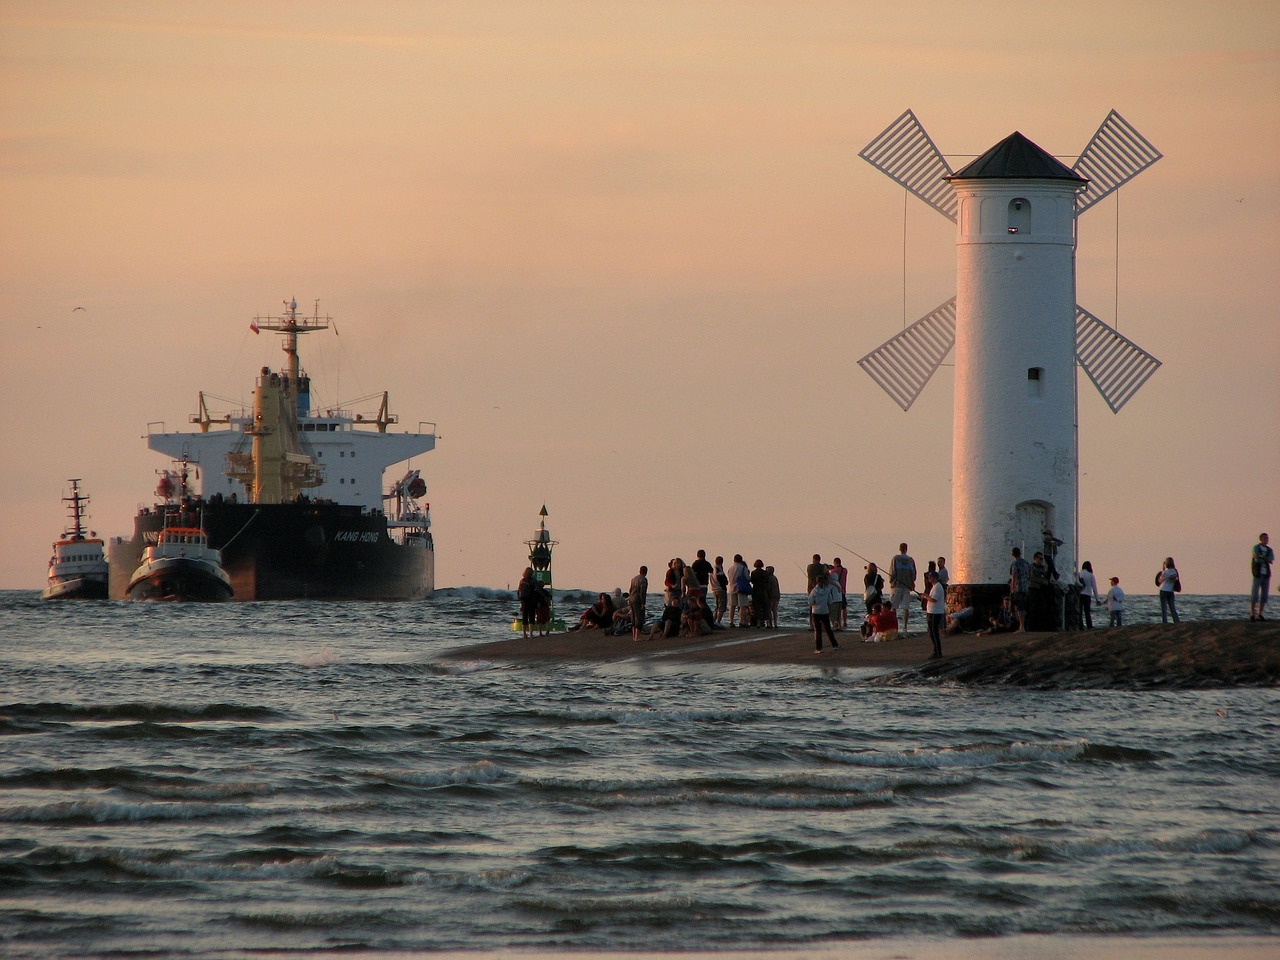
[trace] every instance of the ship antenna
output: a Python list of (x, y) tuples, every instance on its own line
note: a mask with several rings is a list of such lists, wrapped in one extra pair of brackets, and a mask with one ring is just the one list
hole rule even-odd
[(319, 314), (319, 300), (315, 300), (315, 309), (313, 317), (299, 316), (296, 297), (284, 302), (284, 312), (282, 316), (255, 317), (253, 326), (257, 329), (264, 329), (279, 333), (283, 336), (282, 348), (287, 357), (287, 371), (290, 384), (294, 385), (293, 390), (294, 403), (297, 403), (297, 386), (300, 375), (300, 363), (298, 353), (298, 335), (328, 329), (332, 322), (332, 317)]

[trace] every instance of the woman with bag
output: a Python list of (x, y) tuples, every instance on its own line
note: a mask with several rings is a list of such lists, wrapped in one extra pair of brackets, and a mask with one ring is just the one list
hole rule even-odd
[(864, 577), (864, 600), (868, 616), (872, 614), (874, 606), (881, 602), (885, 582), (883, 577), (879, 574), (877, 566), (874, 562), (868, 562), (867, 571)]

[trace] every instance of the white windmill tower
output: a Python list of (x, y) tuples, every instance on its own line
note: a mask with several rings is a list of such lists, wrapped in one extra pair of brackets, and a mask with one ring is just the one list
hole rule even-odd
[(1162, 156), (1113, 109), (1071, 168), (1016, 132), (954, 173), (910, 109), (859, 153), (863, 158), (957, 224), (957, 295), (862, 358), (858, 364), (906, 411), (954, 346), (955, 350), (951, 605), (992, 609), (1007, 589), (1010, 548), (1018, 545), (1029, 558), (1050, 528), (1062, 542), (1056, 565), (1067, 581), (1076, 564), (1078, 483), (1076, 363), (1083, 368), (1113, 412), (1118, 412), (1161, 363), (1075, 302), (1076, 218)]

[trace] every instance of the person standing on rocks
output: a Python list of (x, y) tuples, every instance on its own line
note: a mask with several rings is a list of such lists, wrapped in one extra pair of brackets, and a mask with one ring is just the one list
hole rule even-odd
[(647, 593), (648, 584), (647, 577), (647, 566), (641, 565), (637, 575), (631, 581), (628, 594), (628, 604), (631, 616), (633, 641), (639, 641), (646, 617)]
[(824, 571), (818, 575), (816, 584), (809, 592), (808, 596), (814, 635), (816, 653), (822, 653), (822, 637), (824, 629), (832, 649), (839, 649), (839, 645), (834, 636), (831, 623), (831, 614), (833, 609), (837, 609), (839, 598), (838, 588), (831, 585), (829, 575)]
[(728, 583), (728, 578), (723, 565), (725, 560), (720, 555), (715, 558), (714, 570), (709, 583), (715, 598), (714, 622), (720, 624), (727, 609), (728, 599), (727, 587)]
[(925, 579), (926, 595), (926, 614), (928, 631), (933, 647), (932, 659), (938, 659), (942, 657), (941, 637), (946, 616), (946, 591), (936, 572), (927, 574)]
[(1123, 625), (1123, 610), (1125, 593), (1119, 586), (1119, 578), (1113, 576), (1110, 580), (1111, 586), (1106, 596), (1106, 605), (1109, 612), (1109, 627), (1119, 627)]
[(891, 604), (895, 611), (901, 611), (902, 619), (901, 637), (909, 637), (908, 627), (911, 598), (915, 593), (915, 586), (917, 575), (917, 569), (913, 558), (907, 554), (908, 544), (900, 543), (899, 552), (893, 559), (890, 570)]
[(1259, 542), (1253, 546), (1251, 568), (1253, 579), (1252, 583), (1250, 617), (1251, 621), (1265, 621), (1264, 611), (1268, 597), (1271, 572), (1271, 566), (1274, 561), (1274, 550), (1270, 548), (1268, 534), (1264, 532), (1259, 535)]
[(741, 554), (735, 554), (733, 564), (728, 572), (729, 626), (734, 627), (736, 618), (741, 627), (747, 627), (750, 614), (751, 597), (749, 576), (750, 572)]
[(1156, 576), (1155, 581), (1159, 589), (1159, 594), (1162, 622), (1167, 624), (1171, 615), (1174, 624), (1181, 622), (1176, 607), (1176, 592), (1180, 592), (1181, 586), (1178, 573), (1172, 557), (1166, 557), (1161, 569)]
[(1091, 562), (1086, 560), (1082, 564), (1078, 575), (1079, 591), (1078, 610), (1079, 618), (1078, 629), (1092, 629), (1092, 605), (1098, 601), (1098, 589)]
[(1011, 609), (1019, 625), (1018, 632), (1026, 632), (1028, 595), (1031, 573), (1031, 564), (1022, 557), (1020, 548), (1015, 546), (1011, 551), (1012, 558), (1009, 583)]
[(879, 574), (877, 566), (874, 562), (868, 562), (864, 579), (864, 600), (867, 616), (872, 616), (873, 608), (877, 606), (883, 601), (884, 577)]

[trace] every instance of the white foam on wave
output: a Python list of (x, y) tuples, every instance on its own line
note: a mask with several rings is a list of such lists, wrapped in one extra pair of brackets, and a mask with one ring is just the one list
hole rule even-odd
[(367, 776), (405, 785), (435, 788), (468, 784), (492, 784), (509, 777), (508, 771), (487, 759), (441, 771), (419, 773), (403, 770), (390, 774), (370, 772)]
[(515, 598), (514, 590), (510, 588), (494, 588), (475, 586), (439, 587), (433, 593), (433, 597), (455, 597), (465, 599), (480, 599), (484, 600), (495, 599), (510, 600)]
[(1032, 743), (1016, 741), (1007, 744), (985, 743), (943, 748), (913, 748), (905, 750), (848, 751), (832, 749), (818, 752), (826, 759), (858, 766), (885, 768), (978, 768), (1013, 762), (1057, 762), (1076, 759), (1085, 753), (1088, 743), (1083, 740)]
[(487, 660), (468, 660), (466, 661), (450, 661), (431, 664), (441, 674), (451, 676), (463, 676), (495, 669), (495, 662)]
[(343, 662), (341, 657), (327, 645), (315, 653), (300, 656), (298, 661), (301, 666), (312, 667), (329, 666)]
[(951, 789), (971, 785), (973, 777), (963, 773), (914, 775), (846, 776), (797, 772), (793, 774), (740, 779), (739, 783), (698, 775), (689, 777), (610, 779), (555, 777), (521, 777), (521, 783), (545, 789), (561, 790), (579, 795), (578, 801), (593, 807), (656, 807), (692, 804), (712, 804), (769, 809), (844, 809), (864, 806), (871, 802), (890, 802), (899, 791), (921, 788)]
[(248, 811), (248, 807), (186, 802), (131, 803), (96, 800), (75, 800), (0, 808), (0, 821), (13, 822), (53, 822), (73, 820), (90, 820), (101, 823), (164, 820), (177, 820), (242, 814)]
[(1217, 855), (1237, 853), (1256, 843), (1257, 838), (1253, 833), (1224, 830), (1207, 830), (1185, 835), (1169, 836), (1112, 838), (1101, 840), (1068, 841), (1050, 848), (1068, 859), (1090, 861), (1098, 857), (1156, 853), (1201, 854)]
[(648, 726), (657, 723), (715, 723), (724, 722), (739, 723), (754, 720), (758, 715), (758, 711), (732, 708), (696, 708), (686, 707), (617, 708), (550, 710), (544, 712), (550, 719), (584, 723), (612, 722), (627, 726)]
[(131, 872), (160, 879), (214, 881), (223, 880), (254, 880), (305, 879), (331, 876), (341, 872), (339, 862), (333, 855), (326, 855), (316, 857), (301, 856), (266, 862), (215, 863), (184, 861), (157, 862), (135, 858), (120, 858), (120, 865)]
[(509, 868), (496, 868), (476, 872), (450, 871), (433, 872), (417, 871), (406, 878), (409, 882), (448, 890), (477, 891), (504, 891), (518, 888), (527, 882), (532, 876), (529, 871)]

